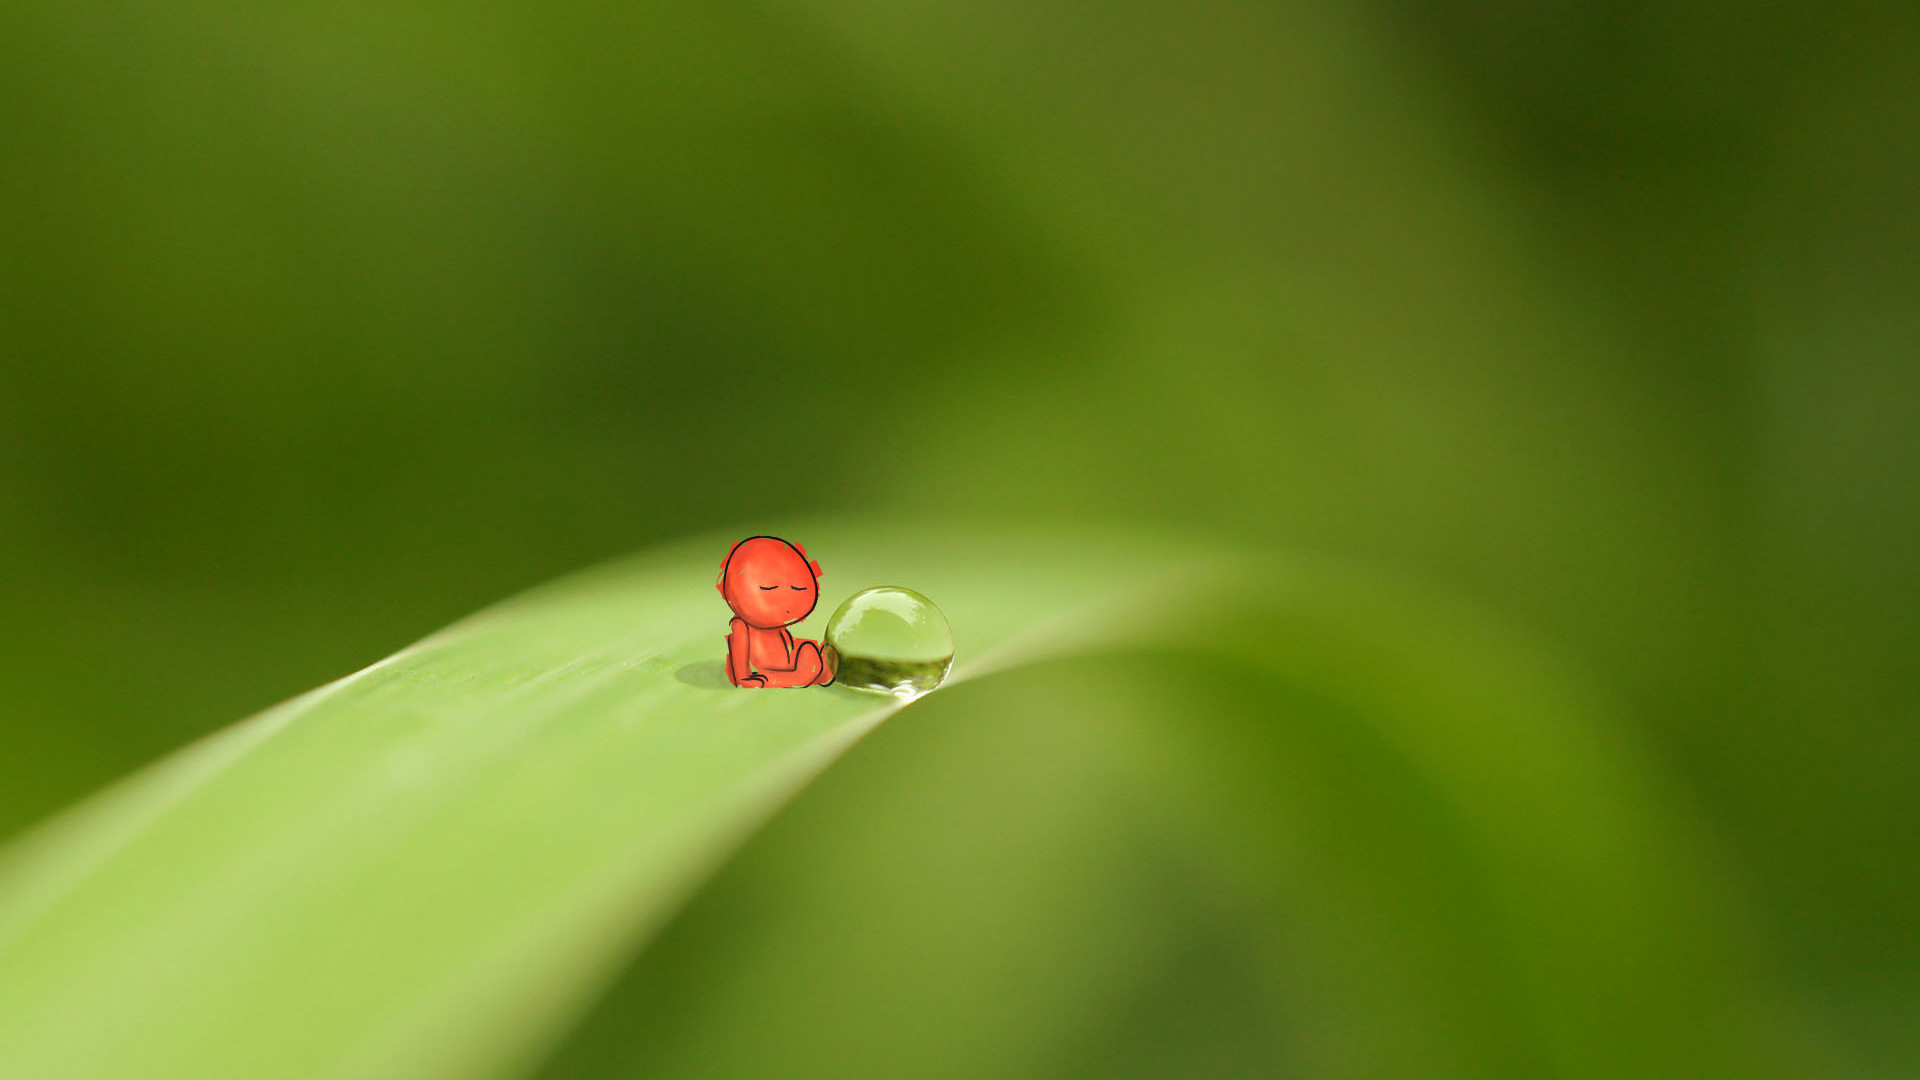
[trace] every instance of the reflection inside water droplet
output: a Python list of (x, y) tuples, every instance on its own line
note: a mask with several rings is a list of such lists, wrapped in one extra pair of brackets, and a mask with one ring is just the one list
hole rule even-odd
[(835, 684), (882, 692), (910, 699), (939, 686), (952, 668), (954, 649), (952, 633), (944, 614), (928, 598), (910, 589), (890, 586), (865, 589), (841, 604), (828, 621), (824, 636), (835, 666)]

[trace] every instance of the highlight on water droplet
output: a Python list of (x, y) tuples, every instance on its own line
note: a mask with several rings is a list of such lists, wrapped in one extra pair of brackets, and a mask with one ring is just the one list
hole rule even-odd
[(939, 686), (953, 665), (954, 641), (947, 618), (931, 600), (915, 591), (893, 585), (864, 589), (843, 602), (830, 617), (823, 635), (828, 648), (832, 650), (836, 684), (887, 693), (910, 699)]

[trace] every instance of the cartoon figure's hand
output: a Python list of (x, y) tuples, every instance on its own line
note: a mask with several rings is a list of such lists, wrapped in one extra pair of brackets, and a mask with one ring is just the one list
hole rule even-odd
[(761, 687), (765, 687), (767, 683), (766, 677), (760, 673), (756, 672), (743, 677), (740, 681), (740, 685), (744, 686), (751, 685)]

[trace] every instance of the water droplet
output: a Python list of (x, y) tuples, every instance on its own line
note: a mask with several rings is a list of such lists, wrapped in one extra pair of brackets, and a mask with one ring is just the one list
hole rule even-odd
[(910, 699), (939, 686), (953, 666), (954, 646), (951, 629), (943, 613), (926, 596), (905, 588), (888, 586), (865, 589), (842, 603), (829, 619), (824, 639), (837, 658), (835, 684), (883, 692)]

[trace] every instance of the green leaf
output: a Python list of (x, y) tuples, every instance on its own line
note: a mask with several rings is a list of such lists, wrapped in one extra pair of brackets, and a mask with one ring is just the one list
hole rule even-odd
[[(602, 568), (522, 596), (184, 751), (55, 822), (15, 849), (0, 872), (0, 1077), (65, 1078), (388, 1077), (424, 1080), (519, 1075), (550, 1051), (642, 946), (781, 804), (901, 704), (843, 688), (738, 692), (720, 674), (726, 612), (711, 585), (729, 538), (716, 536)], [(1381, 1023), (1419, 1030), (1462, 999), (1472, 1021), (1449, 1046), (1433, 1075), (1466, 1074), (1522, 1045), (1521, 1061), (1622, 1063), (1670, 1053), (1695, 1074), (1741, 1059), (1739, 1010), (1690, 1002), (1690, 991), (1745, 970), (1722, 951), (1652, 785), (1590, 704), (1565, 691), (1549, 664), (1462, 613), (1417, 603), (1363, 577), (1152, 536), (814, 523), (785, 530), (824, 562), (826, 596), (882, 583), (912, 586), (944, 606), (959, 642), (955, 679), (911, 708), (933, 717), (997, 717), (1004, 752), (947, 755), (954, 806), (1033, 771), (1063, 778), (1019, 823), (1032, 836), (1074, 820), (1076, 843), (1128, 830), (1097, 812), (1114, 794), (1076, 806), (1075, 768), (1025, 738), (1072, 717), (1092, 748), (1120, 736), (1138, 789), (1262, 889), (1300, 889), (1330, 912), (1358, 889), (1372, 912), (1335, 920), (1346, 942), (1311, 981), (1361, 999), (1380, 991)], [(1046, 858), (1027, 867), (1037, 895), (1077, 909), (1102, 893), (1098, 877), (1049, 893)], [(1067, 999), (1100, 1002), (1086, 984), (1115, 970), (1089, 959), (1052, 988)], [(757, 1008), (718, 1011), (714, 1039), (760, 1036)], [(894, 785), (858, 817), (881, 822), (915, 808), (913, 795)], [(906, 835), (907, 854), (866, 878), (878, 890), (929, 857)], [(979, 948), (1047, 949), (1050, 937), (983, 933)], [(1319, 857), (1274, 860), (1272, 838), (1296, 832)], [(1069, 958), (1102, 955), (1085, 934), (1051, 936)], [(806, 842), (823, 851), (861, 831), (850, 818)], [(1153, 657), (1160, 682), (1129, 682), (1127, 657)], [(783, 979), (815, 978), (815, 947)], [(1367, 939), (1407, 946), (1407, 956), (1369, 954)], [(1051, 671), (1098, 663), (1049, 690)], [(1493, 948), (1501, 963), (1461, 963)], [(1106, 926), (1095, 902), (1083, 925)]]

